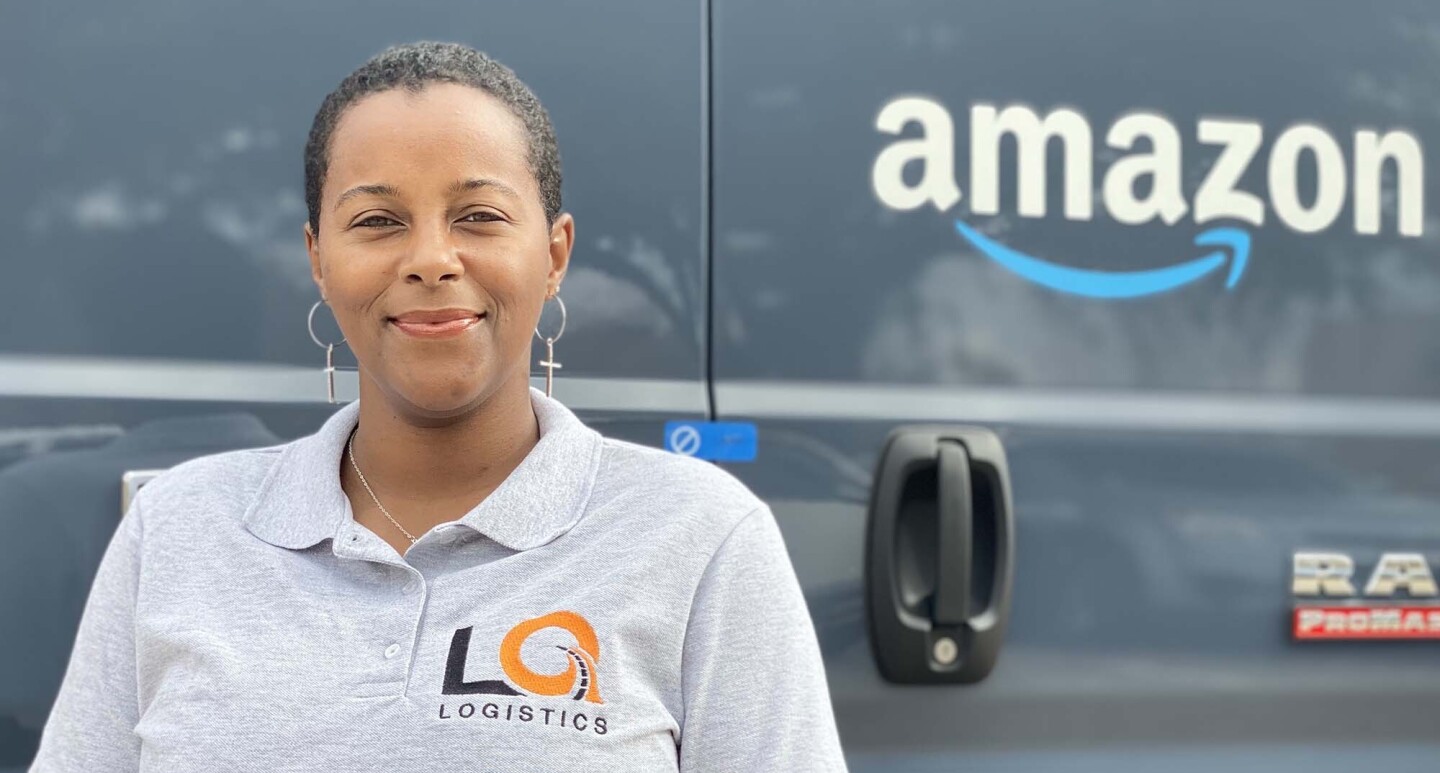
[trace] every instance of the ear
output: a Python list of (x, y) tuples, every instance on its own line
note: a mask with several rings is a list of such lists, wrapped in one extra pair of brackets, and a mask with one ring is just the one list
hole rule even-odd
[(307, 219), (303, 228), (308, 256), (311, 264), (312, 278), (320, 292), (322, 299), (327, 297), (324, 286), (323, 272), (318, 250), (318, 238)]
[(550, 268), (547, 278), (549, 286), (558, 288), (567, 270), (574, 243), (574, 218), (568, 213), (561, 213), (552, 225), (550, 231), (549, 251), (550, 257)]

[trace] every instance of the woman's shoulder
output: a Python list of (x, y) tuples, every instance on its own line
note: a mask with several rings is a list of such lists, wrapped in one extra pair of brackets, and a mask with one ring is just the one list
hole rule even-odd
[(761, 503), (757, 496), (734, 474), (712, 462), (628, 441), (605, 437), (597, 483), (638, 493), (664, 492), (667, 497), (690, 496), (710, 501), (752, 509)]
[(227, 451), (196, 457), (166, 469), (143, 486), (137, 496), (148, 520), (173, 511), (217, 513), (238, 509), (242, 513), (291, 443)]
[(664, 512), (668, 522), (724, 530), (765, 504), (750, 488), (731, 472), (711, 462), (608, 436), (604, 438), (600, 463), (590, 501), (590, 509), (618, 509), (641, 518)]

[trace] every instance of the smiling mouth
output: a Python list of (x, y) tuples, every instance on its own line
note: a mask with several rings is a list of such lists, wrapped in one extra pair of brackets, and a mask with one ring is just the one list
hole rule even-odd
[(417, 338), (440, 338), (458, 335), (475, 326), (484, 319), (485, 315), (466, 311), (438, 313), (411, 313), (389, 318), (389, 322), (402, 332)]

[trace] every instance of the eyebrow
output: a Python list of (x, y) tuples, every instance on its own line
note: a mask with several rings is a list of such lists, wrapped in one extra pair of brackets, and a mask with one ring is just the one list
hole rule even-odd
[(353, 187), (339, 196), (334, 207), (336, 211), (347, 201), (355, 197), (368, 194), (394, 198), (399, 196), (399, 192), (396, 187), (386, 184), (370, 184)]
[(458, 181), (450, 186), (449, 190), (452, 194), (488, 188), (492, 188), (504, 194), (516, 199), (520, 198), (519, 194), (511, 187), (497, 180), (489, 178), (474, 178), (466, 180)]
[[(497, 180), (489, 178), (473, 178), (454, 182), (447, 191), (452, 194), (490, 188), (516, 199), (520, 198), (519, 194), (511, 187)], [(363, 195), (374, 195), (395, 198), (399, 196), (399, 189), (389, 184), (370, 184), (356, 186), (344, 192), (337, 200), (334, 209), (338, 210), (347, 200)]]

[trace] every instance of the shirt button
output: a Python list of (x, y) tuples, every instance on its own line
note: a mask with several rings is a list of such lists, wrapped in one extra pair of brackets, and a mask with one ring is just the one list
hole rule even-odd
[(417, 588), (417, 584), (414, 580), (407, 582), (403, 588), (404, 593), (411, 594), (415, 592)]
[(397, 644), (392, 644), (387, 647), (384, 653), (385, 657), (388, 659), (395, 657), (400, 651), (400, 646)]

